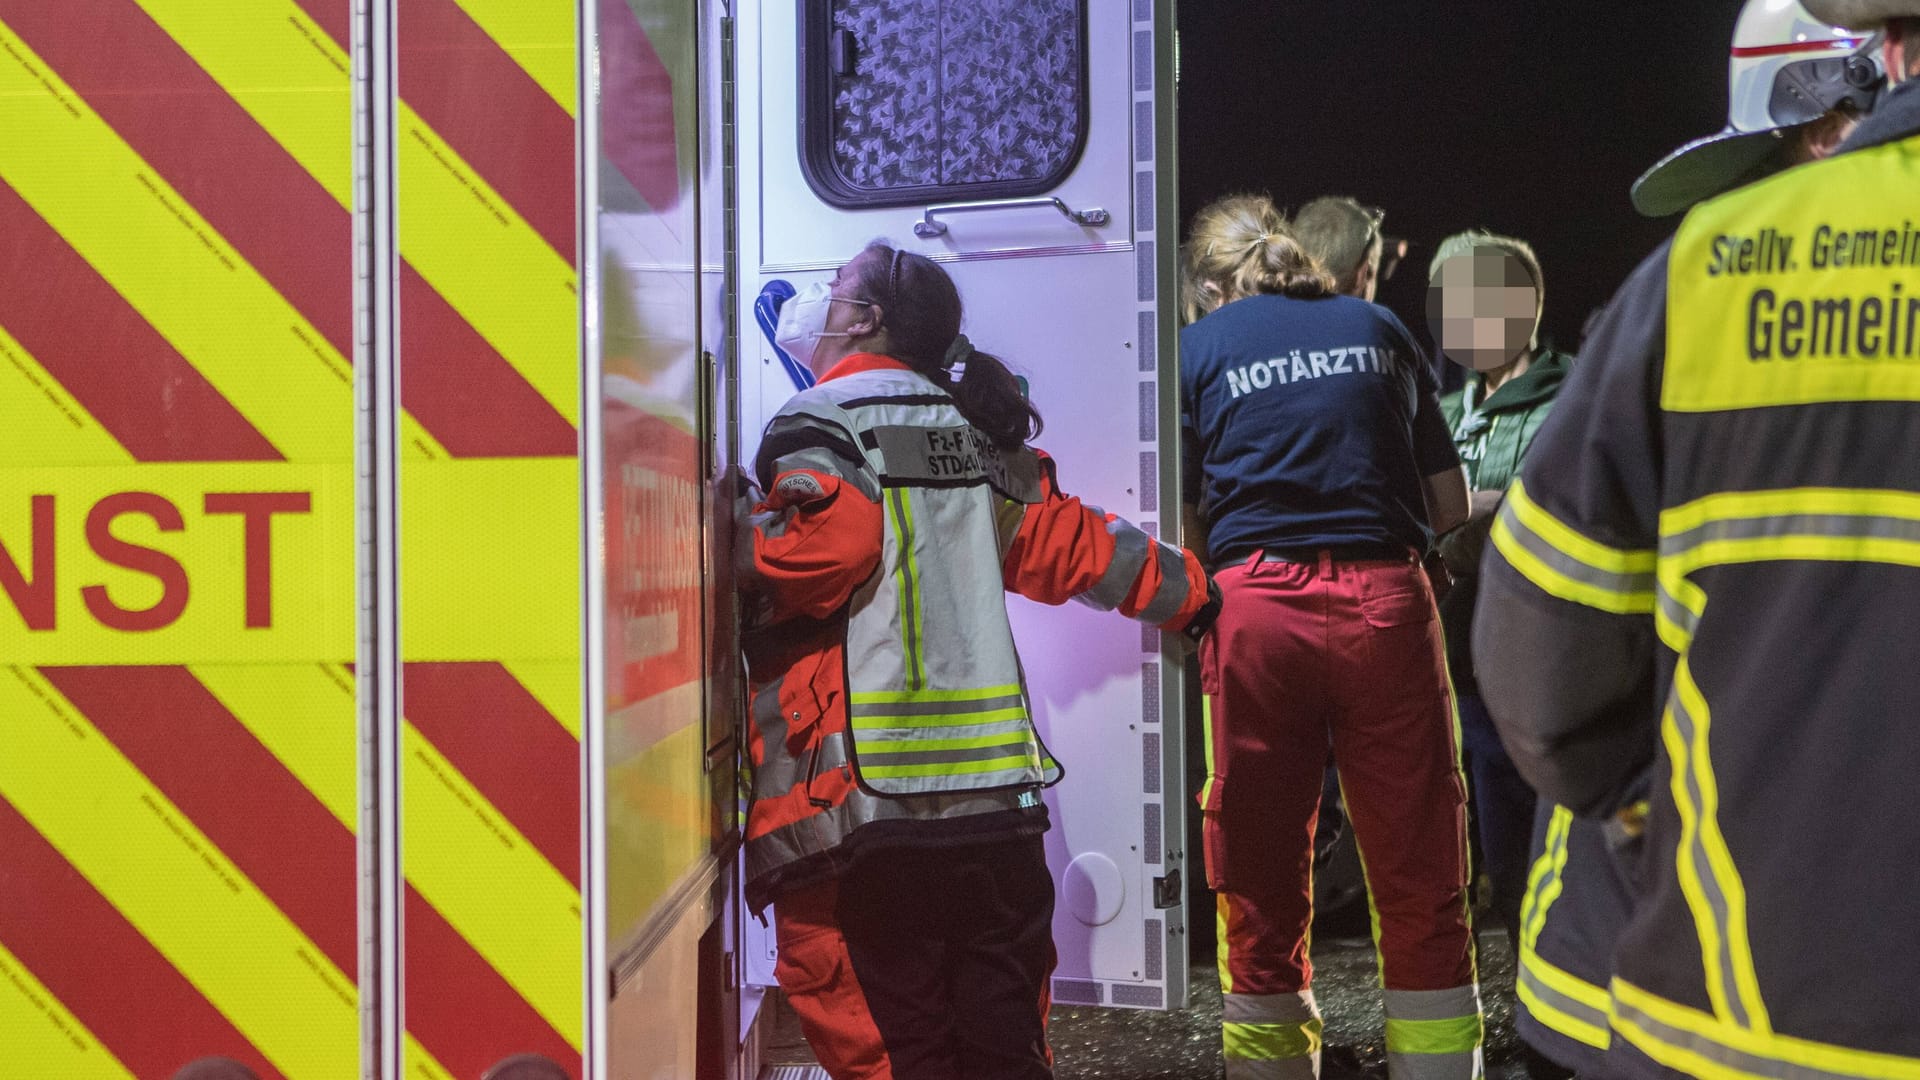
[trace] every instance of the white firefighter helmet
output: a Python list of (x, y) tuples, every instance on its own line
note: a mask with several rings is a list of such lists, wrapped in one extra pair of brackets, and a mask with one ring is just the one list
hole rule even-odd
[(1659, 161), (1632, 185), (1633, 205), (1645, 216), (1666, 216), (1736, 186), (1775, 152), (1787, 131), (1817, 119), (1847, 100), (1866, 112), (1884, 77), (1869, 31), (1856, 31), (1829, 25), (1814, 18), (1798, 0), (1747, 0), (1736, 25), (1729, 64), (1729, 124), (1722, 132), (1691, 141)]

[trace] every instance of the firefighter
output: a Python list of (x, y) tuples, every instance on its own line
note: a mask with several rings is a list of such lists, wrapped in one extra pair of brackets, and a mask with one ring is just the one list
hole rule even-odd
[[(1807, 66), (1778, 75), (1769, 91), (1785, 102), (1831, 74), (1869, 88), (1877, 48), (1893, 87), (1832, 155), (1701, 203), (1616, 296), (1502, 508), (1485, 561), (1475, 649), (1505, 662), (1481, 670), (1481, 685), (1516, 763), (1543, 795), (1582, 815), (1605, 817), (1625, 808), (1643, 846), (1630, 867), (1634, 904), (1605, 974), (1606, 994), (1559, 994), (1549, 1003), (1612, 1033), (1608, 1071), (1631, 1076), (1886, 1077), (1920, 1075), (1920, 1031), (1911, 1002), (1920, 962), (1906, 918), (1920, 879), (1907, 839), (1920, 799), (1909, 773), (1920, 739), (1904, 710), (1920, 688), (1920, 642), (1910, 618), (1920, 585), (1920, 232), (1912, 222), (1920, 163), (1920, 0), (1804, 0), (1823, 27), (1775, 50)], [(1631, 808), (1644, 775), (1645, 815)]]
[[(1527, 1045), (1550, 1061), (1585, 1076), (1605, 1076), (1610, 1042), (1608, 984), (1614, 948), (1632, 908), (1632, 888), (1627, 868), (1638, 851), (1644, 780), (1631, 784), (1627, 807), (1617, 822), (1578, 818), (1569, 809), (1543, 802), (1536, 815), (1529, 886), (1516, 943), (1518, 958), (1517, 1030)], [(1850, 73), (1850, 65), (1795, 48), (1802, 42), (1831, 40), (1833, 35), (1796, 1), (1748, 0), (1737, 22), (1729, 65), (1729, 121), (1724, 131), (1689, 142), (1657, 162), (1631, 187), (1632, 202), (1646, 216), (1663, 216), (1796, 165), (1829, 157), (1859, 122), (1883, 78), (1871, 51), (1859, 55), (1874, 66), (1871, 81)]]
[(1375, 909), (1390, 1071), (1397, 1078), (1478, 1076), (1482, 1029), (1466, 895), (1464, 792), (1434, 601), (1420, 562), (1434, 535), (1466, 517), (1466, 482), (1439, 411), (1431, 370), (1406, 329), (1384, 308), (1335, 292), (1335, 279), (1306, 254), (1268, 198), (1237, 195), (1199, 212), (1188, 240), (1190, 271), (1214, 310), (1182, 331), (1180, 369), (1188, 477), (1190, 537), (1202, 537), (1227, 602), (1220, 622), (1201, 648), (1209, 775), (1200, 796), (1208, 879), (1217, 894), (1224, 1055), (1229, 1079), (1317, 1076), (1321, 1029), (1308, 954), (1312, 842), (1330, 742)]
[(746, 825), (746, 901), (757, 914), (776, 901), (777, 974), (820, 1061), (836, 1080), (1018, 1080), (1051, 1076), (1045, 1032), (1054, 888), (1041, 843), (1049, 822), (1039, 791), (1060, 773), (1038, 738), (1004, 603), (1008, 589), (1051, 605), (1073, 600), (1198, 637), (1221, 609), (1198, 559), (1060, 491), (1051, 460), (1027, 447), (1041, 420), (1005, 367), (960, 336), (961, 300), (946, 272), (927, 258), (874, 243), (843, 267), (831, 282), (799, 293), (781, 308), (776, 339), (819, 380), (783, 407), (767, 428), (755, 466), (766, 496), (745, 519), (741, 574), (757, 604), (746, 644), (753, 695), (750, 746), (754, 796)]

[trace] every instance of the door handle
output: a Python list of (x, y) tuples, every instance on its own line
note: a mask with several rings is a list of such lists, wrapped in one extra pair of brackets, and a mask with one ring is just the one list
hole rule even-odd
[(1052, 207), (1077, 224), (1093, 227), (1104, 226), (1110, 222), (1110, 214), (1104, 208), (1092, 207), (1082, 210), (1073, 210), (1057, 197), (1004, 199), (927, 206), (922, 218), (913, 227), (916, 236), (925, 239), (943, 236), (949, 231), (945, 223), (935, 220), (936, 215), (1011, 209)]

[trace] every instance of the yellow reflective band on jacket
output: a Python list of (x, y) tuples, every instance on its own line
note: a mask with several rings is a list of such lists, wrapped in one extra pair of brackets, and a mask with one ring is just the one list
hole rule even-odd
[(1678, 877), (1699, 934), (1707, 992), (1717, 1017), (1760, 1033), (1772, 1030), (1755, 972), (1747, 928), (1745, 889), (1718, 823), (1718, 793), (1709, 755), (1709, 715), (1706, 701), (1694, 681), (1686, 658), (1682, 658), (1675, 671), (1674, 688), (1663, 718), (1662, 736), (1672, 764), (1671, 790), (1681, 819), (1682, 836), (1676, 860)]
[(1521, 912), (1521, 935), (1516, 992), (1529, 1014), (1544, 1026), (1575, 1041), (1603, 1050), (1609, 1046), (1610, 999), (1606, 989), (1583, 980), (1539, 956), (1537, 947), (1546, 925), (1550, 909), (1563, 891), (1569, 836), (1575, 816), (1565, 807), (1555, 806), (1550, 817), (1544, 851), (1533, 867)]
[(862, 777), (869, 780), (935, 779), (946, 776), (981, 777), (983, 787), (1031, 781), (1042, 767), (1041, 752), (1032, 728), (1021, 687), (1017, 683), (969, 690), (860, 691), (849, 695), (849, 717), (855, 738), (857, 766)]
[(1616, 977), (1611, 986), (1615, 1012), (1614, 1027), (1625, 1039), (1656, 1062), (1705, 1080), (1856, 1080), (1920, 1080), (1920, 1059), (1853, 1049), (1790, 1036), (1748, 1030), (1694, 1008), (1667, 1000)]
[(1790, 170), (1693, 209), (1676, 235), (1669, 261), (1667, 346), (1661, 396), (1663, 410), (1684, 413), (1849, 401), (1920, 401), (1920, 274), (1920, 231), (1913, 226), (1913, 192), (1920, 187), (1920, 140), (1908, 139), (1839, 155), (1811, 168)]
[(1644, 614), (1654, 610), (1655, 552), (1617, 549), (1593, 540), (1553, 516), (1531, 498), (1521, 480), (1516, 479), (1505, 496), (1490, 536), (1499, 555), (1538, 588), (1554, 597), (1615, 614)]
[(1707, 603), (1704, 591), (1689, 578), (1697, 571), (1714, 566), (1773, 561), (1869, 562), (1920, 568), (1920, 493), (1875, 489), (1791, 488), (1714, 494), (1662, 512), (1659, 521), (1660, 544), (1659, 593), (1656, 621), (1662, 640), (1677, 652), (1684, 653)]
[(897, 570), (899, 613), (907, 685), (910, 690), (922, 689), (927, 683), (925, 662), (922, 651), (925, 634), (920, 593), (915, 534), (910, 492), (903, 488), (894, 488), (887, 491), (887, 501), (899, 547), (899, 565)]

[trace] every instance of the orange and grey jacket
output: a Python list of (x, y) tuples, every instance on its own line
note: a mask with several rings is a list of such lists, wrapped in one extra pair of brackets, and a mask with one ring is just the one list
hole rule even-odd
[(1649, 764), (1652, 783), (1630, 917), (1607, 966), (1586, 989), (1564, 982), (1558, 1011), (1610, 1029), (1610, 1070), (1638, 1077), (1920, 1077), (1919, 950), (1909, 914), (1920, 884), (1913, 834), (1920, 812), (1920, 729), (1911, 712), (1920, 694), (1920, 256), (1914, 197), (1920, 188), (1920, 82), (1897, 87), (1837, 153), (1695, 206), (1671, 243), (1634, 274), (1602, 320), (1504, 502), (1485, 558), (1474, 644), (1483, 694), (1516, 764), (1542, 795), (1590, 817), (1611, 814)]
[(750, 746), (754, 794), (747, 821), (747, 900), (757, 911), (783, 889), (834, 875), (861, 847), (950, 842), (1045, 829), (1037, 790), (1060, 776), (1036, 732), (1003, 598), (1008, 589), (1050, 605), (1074, 600), (1175, 631), (1202, 632), (1219, 605), (1197, 558), (1057, 490), (1051, 460), (1027, 448), (1004, 452), (969, 424), (942, 387), (891, 358), (862, 354), (841, 362), (815, 387), (796, 395), (768, 425), (756, 466), (765, 497), (744, 522), (740, 574), (756, 604), (746, 645), (753, 696)]

